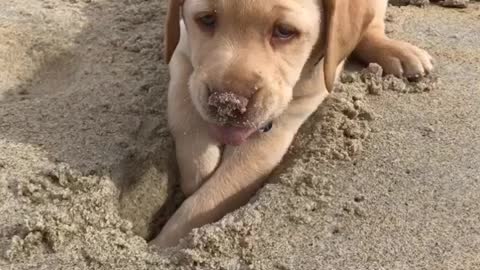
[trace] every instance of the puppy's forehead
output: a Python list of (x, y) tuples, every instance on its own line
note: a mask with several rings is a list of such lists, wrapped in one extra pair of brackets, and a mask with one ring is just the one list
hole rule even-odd
[(203, 12), (208, 12), (215, 11), (226, 15), (235, 17), (240, 16), (245, 17), (269, 15), (276, 12), (291, 13), (307, 12), (316, 10), (318, 7), (319, 0), (185, 0), (185, 9), (192, 13)]

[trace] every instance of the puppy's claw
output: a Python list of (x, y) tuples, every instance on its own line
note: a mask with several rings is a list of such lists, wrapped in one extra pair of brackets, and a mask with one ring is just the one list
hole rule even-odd
[(417, 82), (421, 80), (421, 78), (425, 76), (425, 74), (413, 74), (415, 75), (408, 76), (407, 79), (412, 82)]

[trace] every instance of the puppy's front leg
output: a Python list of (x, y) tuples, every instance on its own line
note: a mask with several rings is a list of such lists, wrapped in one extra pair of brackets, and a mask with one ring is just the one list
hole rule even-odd
[(170, 63), (171, 73), (171, 77), (168, 96), (168, 120), (170, 129), (175, 141), (176, 156), (180, 172), (180, 182), (183, 193), (188, 196), (194, 193), (212, 173), (218, 165), (221, 157), (221, 153), (219, 145), (209, 136), (207, 124), (201, 117), (194, 106), (189, 93), (187, 82), (193, 70), (187, 56), (180, 52), (176, 52)]
[(185, 201), (164, 227), (159, 235), (151, 243), (161, 247), (166, 247), (174, 245), (194, 228), (213, 222), (246, 203), (262, 184), (265, 178), (282, 159), (299, 127), (305, 120), (317, 107), (326, 95), (321, 95), (306, 97), (293, 101), (285, 113), (275, 122), (272, 130), (268, 133), (260, 134), (238, 147), (227, 147), (224, 152), (220, 166), (208, 180), (191, 196)]

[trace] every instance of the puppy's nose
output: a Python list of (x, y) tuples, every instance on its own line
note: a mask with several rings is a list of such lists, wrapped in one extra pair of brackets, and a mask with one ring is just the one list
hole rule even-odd
[(215, 114), (219, 117), (227, 119), (236, 118), (241, 116), (246, 113), (249, 99), (243, 96), (236, 94), (232, 92), (216, 91), (212, 91), (209, 96), (208, 104)]

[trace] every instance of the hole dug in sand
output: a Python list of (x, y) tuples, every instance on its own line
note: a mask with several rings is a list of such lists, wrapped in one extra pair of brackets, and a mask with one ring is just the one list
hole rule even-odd
[[(184, 199), (179, 187), (177, 179), (178, 173), (174, 154), (165, 154), (154, 151), (143, 151), (129, 157), (125, 160), (115, 169), (114, 174), (115, 182), (119, 184), (121, 192), (119, 203), (119, 210), (121, 216), (131, 221), (133, 225), (132, 229), (134, 233), (149, 241), (155, 237), (169, 218)], [(172, 144), (168, 141), (167, 146)]]

